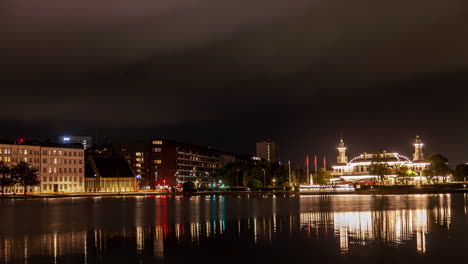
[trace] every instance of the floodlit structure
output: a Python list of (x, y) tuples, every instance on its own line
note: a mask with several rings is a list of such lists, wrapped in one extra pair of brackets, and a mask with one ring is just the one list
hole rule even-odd
[[(36, 186), (29, 186), (27, 191), (32, 192), (77, 192), (84, 191), (84, 150), (82, 144), (66, 144), (42, 143), (21, 139), (18, 141), (6, 141), (0, 142), (0, 161), (11, 168), (22, 162), (28, 163), (32, 168), (37, 169), (37, 174), (41, 183)], [(5, 188), (5, 192), (14, 192), (19, 193), (24, 191), (22, 186), (17, 184), (11, 187)]]
[[(371, 166), (375, 164), (384, 164), (390, 168), (396, 169), (401, 168), (407, 168), (410, 173), (414, 176), (421, 176), (423, 171), (431, 164), (424, 160), (423, 148), (423, 144), (419, 136), (417, 136), (414, 142), (414, 148), (413, 161), (407, 157), (396, 152), (388, 152), (384, 151), (381, 153), (364, 153), (355, 157), (348, 162), (348, 158), (345, 153), (347, 149), (343, 140), (341, 138), (338, 148), (337, 166), (333, 166), (333, 171), (334, 181), (341, 180), (353, 182), (365, 180), (369, 180), (379, 177), (376, 175), (371, 175)], [(392, 183), (397, 175), (393, 174), (394, 175), (386, 175)], [(418, 179), (422, 180), (422, 177)]]

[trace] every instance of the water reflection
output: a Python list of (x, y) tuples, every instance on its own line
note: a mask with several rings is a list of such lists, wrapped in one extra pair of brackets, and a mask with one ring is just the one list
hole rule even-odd
[[(255, 247), (264, 246), (271, 247), (291, 241), (301, 241), (305, 249), (316, 245), (308, 241), (327, 241), (328, 250), (337, 250), (338, 254), (350, 254), (355, 247), (365, 248), (376, 244), (392, 247), (407, 245), (420, 254), (427, 253), (428, 234), (437, 226), (445, 230), (450, 230), (452, 218), (452, 195), (441, 195), (431, 196), (422, 195), (401, 197), (344, 196), (325, 197), (321, 196), (279, 197), (234, 197), (212, 196), (187, 198), (183, 197), (170, 198), (162, 196), (143, 198), (128, 198), (124, 201), (118, 200), (112, 202), (112, 209), (116, 211), (115, 215), (95, 215), (111, 205), (81, 202), (77, 206), (91, 214), (82, 219), (69, 230), (50, 232), (48, 228), (39, 229), (34, 232), (29, 231), (22, 234), (18, 231), (0, 235), (0, 254), (2, 263), (33, 263), (37, 262), (52, 263), (99, 263), (116, 256), (122, 256), (128, 259), (164, 261), (191, 249), (220, 248), (227, 244), (233, 247)], [(117, 217), (121, 211), (130, 215), (127, 222)], [(464, 213), (466, 217), (468, 196), (462, 197)]]

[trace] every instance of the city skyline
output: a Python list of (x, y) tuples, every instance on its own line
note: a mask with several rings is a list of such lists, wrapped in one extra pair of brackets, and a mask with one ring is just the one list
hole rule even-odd
[[(466, 103), (468, 79), (468, 34), (464, 34), (467, 16), (460, 11), (458, 1), (424, 1), (424, 10), (418, 2), (384, 0), (380, 6), (369, 0), (353, 4), (339, 1), (323, 2), (306, 1), (254, 0), (249, 2), (223, 3), (206, 0), (195, 6), (191, 0), (131, 3), (126, 1), (105, 0), (98, 3), (88, 0), (72, 3), (53, 0), (45, 0), (31, 8), (19, 2), (7, 2), (8, 9), (0, 18), (0, 30), (9, 41), (1, 45), (0, 56), (5, 59), (0, 62), (2, 95), (4, 111), (0, 111), (0, 134), (7, 137), (22, 136), (56, 137), (66, 133), (105, 136), (113, 140), (163, 137), (242, 153), (255, 151), (252, 143), (269, 138), (283, 146), (280, 158), (300, 162), (307, 153), (334, 156), (335, 145), (341, 134), (358, 153), (367, 150), (402, 151), (409, 148), (411, 140), (418, 132), (426, 140), (428, 152), (444, 153), (454, 163), (466, 162), (468, 155), (468, 107)], [(93, 13), (83, 12), (92, 6)]]

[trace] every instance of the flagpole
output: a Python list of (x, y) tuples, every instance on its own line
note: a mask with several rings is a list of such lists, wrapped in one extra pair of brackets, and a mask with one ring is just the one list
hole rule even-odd
[(288, 164), (289, 176), (289, 182), (290, 186), (292, 186), (291, 179), (291, 171), (290, 160), (288, 160)]
[(314, 159), (315, 169), (315, 173), (317, 173), (318, 172), (317, 167), (317, 155), (315, 155)]
[(306, 177), (308, 184), (312, 184), (310, 183), (313, 182), (313, 180), (311, 176), (310, 178), (309, 167), (309, 155), (307, 155), (307, 165), (306, 163), (307, 167), (307, 177)]

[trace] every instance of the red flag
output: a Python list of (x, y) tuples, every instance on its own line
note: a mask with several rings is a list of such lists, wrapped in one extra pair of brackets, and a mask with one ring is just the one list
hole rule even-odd
[(316, 166), (317, 164), (317, 157), (315, 154), (314, 159), (314, 164), (312, 165)]
[(304, 164), (304, 166), (307, 166), (309, 163), (309, 157), (307, 154)]
[(323, 164), (325, 169), (326, 169), (326, 157), (324, 154), (323, 160)]

